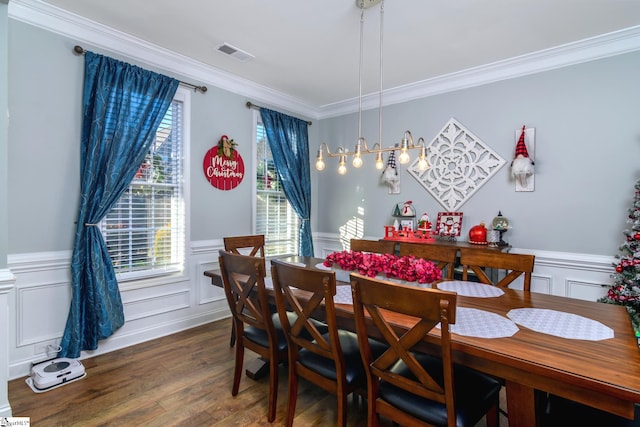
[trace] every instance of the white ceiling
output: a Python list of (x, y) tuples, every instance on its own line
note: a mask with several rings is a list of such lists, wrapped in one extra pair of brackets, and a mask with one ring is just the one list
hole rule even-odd
[[(358, 97), (359, 24), (361, 12), (354, 0), (109, 0), (42, 0), (47, 3), (200, 62), (296, 98), (315, 109)], [(640, 25), (640, 2), (636, 0), (386, 0), (384, 4), (384, 89), (394, 88), (564, 45)], [(377, 92), (380, 84), (379, 65), (379, 7), (365, 9), (365, 55), (362, 81), (364, 94)], [(242, 63), (215, 50), (223, 41), (252, 54), (255, 58)]]

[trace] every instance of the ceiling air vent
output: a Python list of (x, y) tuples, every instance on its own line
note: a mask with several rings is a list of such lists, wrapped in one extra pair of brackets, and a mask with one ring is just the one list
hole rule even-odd
[(233, 46), (227, 43), (224, 43), (218, 46), (216, 50), (222, 53), (230, 56), (240, 61), (245, 61), (254, 58), (254, 55)]

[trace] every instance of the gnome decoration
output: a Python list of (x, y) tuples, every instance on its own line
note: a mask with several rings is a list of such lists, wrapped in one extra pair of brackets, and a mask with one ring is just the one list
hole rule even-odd
[(526, 129), (526, 126), (523, 126), (516, 146), (514, 159), (511, 164), (511, 173), (516, 182), (516, 191), (533, 191), (534, 160), (530, 157), (525, 140), (527, 140), (532, 148), (533, 143), (534, 129), (532, 128)]
[(388, 185), (389, 189), (388, 194), (400, 194), (400, 187), (399, 176), (396, 163), (395, 156), (395, 151), (391, 151), (388, 158), (387, 165), (382, 174), (382, 181)]

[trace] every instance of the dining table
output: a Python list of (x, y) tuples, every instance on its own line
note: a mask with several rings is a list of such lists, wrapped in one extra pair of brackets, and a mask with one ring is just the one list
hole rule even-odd
[[(453, 361), (501, 379), (505, 387), (509, 425), (523, 427), (540, 425), (539, 414), (545, 393), (554, 394), (632, 420), (635, 412), (635, 404), (640, 402), (640, 350), (627, 311), (623, 306), (506, 288), (498, 288), (478, 283), (446, 280), (423, 286), (434, 287), (457, 293), (457, 323), (451, 326)], [(335, 302), (339, 327), (355, 331), (350, 286), (343, 273), (338, 284)], [(327, 269), (322, 258), (293, 256), (281, 259), (287, 262), (308, 268)], [(390, 313), (389, 321), (401, 333), (407, 330), (416, 322), (416, 318)], [(437, 352), (438, 329), (434, 328), (423, 340), (424, 351)], [(211, 278), (213, 286), (223, 286), (219, 270), (208, 270), (203, 273)]]

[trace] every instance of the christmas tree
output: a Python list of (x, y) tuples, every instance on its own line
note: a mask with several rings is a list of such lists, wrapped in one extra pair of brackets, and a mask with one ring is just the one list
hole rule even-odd
[(609, 289), (607, 295), (598, 301), (615, 304), (624, 305), (629, 313), (634, 330), (640, 342), (640, 179), (635, 183), (635, 196), (633, 205), (628, 211), (628, 216), (627, 223), (631, 224), (630, 228), (624, 231), (626, 238), (625, 242), (618, 248), (620, 252), (615, 258), (619, 261), (614, 264), (615, 268), (615, 272), (613, 275), (614, 282)]

